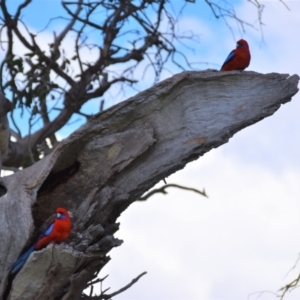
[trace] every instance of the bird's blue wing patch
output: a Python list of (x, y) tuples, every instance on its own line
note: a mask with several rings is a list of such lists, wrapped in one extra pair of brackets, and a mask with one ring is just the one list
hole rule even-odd
[(50, 225), (49, 226), (42, 236), (47, 236), (51, 234), (49, 233), (51, 233), (53, 229), (54, 223), (53, 223)]
[(223, 66), (222, 67), (230, 61), (235, 57), (235, 50), (231, 51), (230, 53), (223, 64)]

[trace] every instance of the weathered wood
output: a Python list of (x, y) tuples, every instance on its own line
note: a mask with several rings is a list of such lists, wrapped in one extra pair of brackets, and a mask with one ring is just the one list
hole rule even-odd
[(12, 110), (13, 105), (12, 104), (8, 99), (7, 100), (1, 91), (0, 92), (0, 169), (1, 171), (2, 167), (3, 158), (7, 155), (10, 137), (10, 131), (9, 124), (7, 116), (7, 113)]
[[(7, 266), (16, 259), (24, 246), (31, 241), (37, 229), (55, 210), (56, 206), (64, 206), (73, 212), (74, 229), (67, 245), (49, 247), (31, 256), (24, 267), (11, 282), (9, 299), (56, 299), (77, 299), (85, 285), (108, 261), (107, 253), (122, 242), (112, 236), (118, 229), (117, 218), (129, 205), (163, 178), (182, 168), (189, 162), (196, 159), (208, 151), (225, 143), (236, 132), (272, 114), (284, 103), (288, 102), (297, 91), (299, 76), (273, 73), (265, 75), (253, 72), (218, 72), (209, 70), (201, 72), (185, 72), (178, 74), (135, 96), (95, 116), (86, 124), (57, 146), (52, 153), (39, 162), (29, 168), (3, 179), (7, 192), (0, 200), (0, 275), (0, 292), (2, 296), (7, 286)], [(59, 281), (53, 281), (52, 272), (59, 276)], [(38, 282), (35, 289), (29, 289), (33, 282)], [(54, 250), (54, 257), (49, 266), (49, 258)]]

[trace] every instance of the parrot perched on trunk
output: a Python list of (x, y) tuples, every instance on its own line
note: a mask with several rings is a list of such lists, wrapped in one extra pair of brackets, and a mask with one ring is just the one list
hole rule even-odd
[(40, 250), (44, 248), (52, 242), (56, 243), (60, 243), (66, 240), (69, 236), (72, 228), (72, 224), (69, 213), (66, 209), (62, 207), (58, 207), (56, 210), (56, 215), (55, 219), (48, 227), (43, 234), (41, 234), (37, 241), (29, 248), (22, 254), (19, 257), (10, 267), (10, 273), (13, 274), (17, 273), (23, 266), (32, 252), (35, 251)]

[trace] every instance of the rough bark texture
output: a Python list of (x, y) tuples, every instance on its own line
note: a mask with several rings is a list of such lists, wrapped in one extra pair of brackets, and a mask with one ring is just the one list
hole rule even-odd
[[(117, 218), (127, 207), (161, 179), (184, 167), (187, 163), (198, 158), (206, 152), (227, 142), (234, 133), (272, 114), (284, 103), (288, 102), (297, 91), (298, 75), (272, 74), (263, 75), (253, 72), (216, 72), (211, 70), (200, 72), (186, 72), (176, 75), (137, 95), (95, 116), (85, 125), (60, 144), (52, 153), (36, 164), (11, 176), (3, 178), (2, 184), (8, 192), (0, 198), (0, 295), (6, 294), (6, 299), (73, 299), (78, 299), (85, 285), (109, 260), (107, 254), (112, 248), (120, 245), (121, 241), (112, 236), (118, 229)], [(44, 221), (54, 212), (57, 206), (64, 206), (72, 211), (74, 227), (72, 235), (67, 244), (50, 246), (33, 254), (15, 278), (8, 277), (7, 267), (18, 257), (24, 246), (31, 242)]]
[(7, 116), (7, 113), (12, 110), (13, 106), (11, 102), (7, 99), (5, 97), (1, 91), (0, 92), (0, 171), (2, 167), (2, 163), (3, 158), (7, 155), (9, 145), (10, 137), (10, 131), (9, 124)]

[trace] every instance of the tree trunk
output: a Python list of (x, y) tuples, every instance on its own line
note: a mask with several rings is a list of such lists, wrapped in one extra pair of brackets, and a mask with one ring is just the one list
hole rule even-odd
[[(2, 179), (2, 185), (8, 191), (0, 199), (0, 294), (5, 299), (65, 299), (78, 299), (86, 285), (109, 260), (107, 253), (114, 247), (121, 245), (122, 241), (113, 237), (119, 226), (116, 221), (120, 214), (133, 202), (162, 179), (181, 169), (189, 162), (196, 159), (204, 153), (225, 143), (236, 132), (272, 114), (284, 103), (288, 102), (296, 92), (299, 76), (273, 73), (265, 75), (253, 72), (218, 72), (209, 70), (201, 72), (185, 72), (178, 74), (135, 96), (96, 115), (86, 124), (62, 142), (46, 157), (32, 166), (11, 176)], [(33, 253), (19, 273), (13, 278), (9, 276), (7, 268), (18, 256), (24, 247), (33, 241), (37, 231), (58, 206), (64, 206), (73, 213), (73, 232), (67, 243), (59, 245), (51, 245), (44, 249)]]

